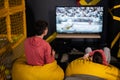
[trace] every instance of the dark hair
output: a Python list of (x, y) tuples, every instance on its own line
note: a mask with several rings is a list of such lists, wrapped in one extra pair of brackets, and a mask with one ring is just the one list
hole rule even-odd
[(101, 52), (95, 52), (93, 56), (93, 60), (92, 61), (96, 63), (102, 64), (103, 61), (102, 56), (100, 53)]
[(37, 21), (34, 27), (35, 31), (35, 35), (39, 35), (43, 34), (44, 30), (48, 27), (48, 23), (47, 22), (43, 20), (38, 20), (40, 21)]

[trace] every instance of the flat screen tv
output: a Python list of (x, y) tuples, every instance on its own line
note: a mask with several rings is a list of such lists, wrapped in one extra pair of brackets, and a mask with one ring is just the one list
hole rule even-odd
[(86, 6), (74, 7), (66, 6), (68, 7), (62, 6), (57, 6), (56, 9), (56, 32), (59, 34), (98, 34), (102, 32), (103, 30), (103, 12), (104, 14), (103, 10), (104, 11), (102, 6)]

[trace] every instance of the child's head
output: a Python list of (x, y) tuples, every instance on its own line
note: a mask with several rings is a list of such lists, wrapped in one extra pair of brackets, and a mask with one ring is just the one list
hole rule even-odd
[(106, 60), (106, 56), (103, 50), (99, 49), (97, 50), (95, 50), (89, 53), (89, 57), (90, 55), (92, 57), (92, 61), (96, 63), (107, 65), (108, 65), (108, 64)]
[(43, 20), (40, 20), (36, 22), (35, 27), (34, 25), (36, 35), (43, 35), (41, 34), (46, 35), (47, 35), (48, 29), (48, 23), (47, 22)]
[(93, 56), (92, 61), (96, 63), (102, 64), (103, 62), (102, 56), (100, 52), (95, 52)]

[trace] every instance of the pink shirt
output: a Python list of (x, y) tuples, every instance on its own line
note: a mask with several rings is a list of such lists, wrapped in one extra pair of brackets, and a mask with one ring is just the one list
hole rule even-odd
[(54, 56), (51, 55), (51, 47), (48, 42), (47, 42), (41, 38), (39, 37), (34, 37), (36, 36), (32, 37), (26, 39), (24, 44), (25, 48), (25, 54), (27, 59), (27, 63), (31, 65), (40, 65), (40, 66), (45, 64), (50, 63), (54, 61)]

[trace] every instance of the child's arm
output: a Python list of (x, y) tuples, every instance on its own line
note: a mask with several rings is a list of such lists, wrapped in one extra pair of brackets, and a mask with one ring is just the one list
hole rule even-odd
[(84, 55), (83, 58), (83, 59), (87, 59), (89, 57), (89, 53), (88, 53)]
[(87, 47), (85, 50), (85, 56), (84, 54), (83, 59), (87, 59), (89, 57), (89, 53), (93, 51), (92, 50), (91, 47)]

